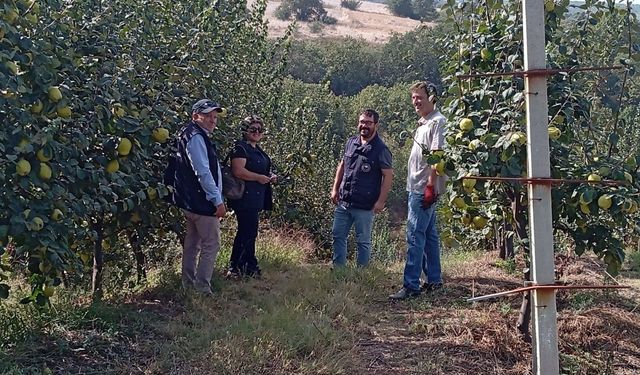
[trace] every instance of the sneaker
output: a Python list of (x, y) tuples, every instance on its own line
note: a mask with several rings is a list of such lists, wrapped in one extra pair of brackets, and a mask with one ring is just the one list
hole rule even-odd
[(225, 276), (226, 278), (234, 280), (239, 280), (242, 278), (242, 274), (239, 269), (235, 268), (230, 268), (227, 272)]
[(397, 292), (388, 296), (389, 299), (394, 300), (403, 300), (420, 296), (421, 292), (420, 290), (414, 290), (403, 287)]
[(443, 284), (442, 282), (438, 282), (432, 283), (425, 282), (421, 287), (421, 291), (426, 292), (433, 292), (435, 291), (443, 288)]

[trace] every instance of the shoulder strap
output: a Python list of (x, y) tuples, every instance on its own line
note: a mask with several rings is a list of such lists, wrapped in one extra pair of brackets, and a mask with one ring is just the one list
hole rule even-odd
[(245, 152), (245, 154), (247, 154), (246, 149), (242, 145), (242, 141), (236, 141), (232, 149), (228, 152), (223, 162), (223, 164), (227, 165), (236, 146), (240, 146)]

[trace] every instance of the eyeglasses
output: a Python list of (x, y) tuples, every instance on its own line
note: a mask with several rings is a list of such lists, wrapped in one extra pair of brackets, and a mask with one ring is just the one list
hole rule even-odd
[(259, 133), (261, 134), (265, 132), (265, 129), (253, 127), (251, 127), (247, 129), (248, 134), (249, 133), (253, 133), (254, 134)]
[(359, 120), (359, 124), (363, 125), (370, 126), (374, 125), (375, 123), (374, 121), (366, 120)]

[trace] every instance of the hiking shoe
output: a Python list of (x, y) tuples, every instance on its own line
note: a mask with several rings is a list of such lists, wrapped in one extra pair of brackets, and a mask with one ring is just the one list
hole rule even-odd
[(394, 300), (403, 300), (420, 296), (421, 292), (420, 290), (414, 290), (403, 287), (397, 292), (388, 296), (389, 299)]
[(438, 282), (432, 283), (425, 282), (421, 287), (421, 291), (426, 292), (433, 292), (437, 290), (439, 290), (443, 288), (443, 284), (442, 282)]

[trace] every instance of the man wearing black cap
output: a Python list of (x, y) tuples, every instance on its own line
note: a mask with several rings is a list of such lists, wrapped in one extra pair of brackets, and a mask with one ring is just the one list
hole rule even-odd
[(184, 288), (191, 289), (210, 295), (212, 294), (210, 281), (212, 276), (215, 262), (220, 245), (220, 220), (226, 212), (222, 196), (222, 178), (215, 147), (209, 139), (209, 135), (216, 127), (219, 113), (224, 109), (209, 99), (201, 99), (192, 106), (192, 119), (178, 133), (175, 171), (172, 179), (174, 190), (171, 198), (173, 203), (183, 210), (186, 221), (186, 233), (184, 243), (182, 263), (182, 283)]

